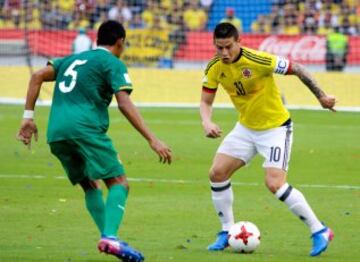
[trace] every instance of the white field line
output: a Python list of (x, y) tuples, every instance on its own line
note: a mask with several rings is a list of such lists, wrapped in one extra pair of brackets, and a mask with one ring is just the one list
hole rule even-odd
[[(172, 126), (177, 125), (189, 125), (189, 126), (193, 125), (201, 127), (201, 121), (199, 120), (174, 120), (166, 119), (168, 120), (154, 119), (146, 119), (146, 123), (156, 124), (160, 125), (164, 125), (168, 124)], [(320, 127), (322, 126), (327, 128), (340, 129), (344, 130), (347, 129), (351, 129), (353, 132), (353, 129), (359, 129), (360, 125), (348, 125), (344, 126), (339, 124), (340, 125), (334, 125), (336, 124), (331, 125), (325, 124), (318, 124), (316, 125)], [(127, 119), (118, 117), (117, 118), (113, 118), (110, 120), (111, 124), (118, 123), (129, 123)], [(300, 128), (309, 128), (309, 125), (305, 124), (300, 124), (294, 121), (294, 125), (295, 129)], [(229, 123), (229, 121), (225, 122), (220, 123), (220, 127), (221, 126)], [(230, 123), (234, 126), (236, 122), (235, 118), (234, 121), (233, 119)]]
[[(165, 107), (166, 108), (198, 108), (200, 103), (173, 103), (169, 102), (167, 103), (163, 102), (159, 102), (149, 103), (139, 102), (141, 103), (135, 103), (136, 106), (140, 107), (161, 108)], [(17, 98), (0, 97), (0, 104), (11, 105), (24, 105), (26, 100)], [(286, 106), (288, 109), (301, 110), (326, 110), (318, 106), (296, 105), (288, 105)], [(341, 107), (336, 107), (336, 111), (353, 112), (360, 112), (360, 106), (345, 106)], [(214, 106), (216, 108), (233, 108), (233, 105), (230, 103), (215, 103)], [(38, 100), (37, 103), (38, 106), (51, 106), (51, 100), (41, 100), (43, 101)], [(116, 107), (117, 105), (113, 102), (110, 107)]]
[[(132, 182), (149, 183), (153, 182), (157, 183), (174, 184), (206, 184), (201, 181), (187, 180), (165, 179), (138, 178), (128, 178), (128, 180)], [(332, 185), (310, 184), (299, 184), (296, 186), (303, 188), (312, 188), (335, 189), (340, 189), (347, 190), (351, 189), (356, 190), (360, 190), (360, 185)], [(28, 175), (22, 174), (24, 175), (12, 174), (0, 174), (0, 179), (48, 179), (52, 177), (41, 175)], [(254, 187), (263, 186), (263, 184), (257, 183), (252, 183), (232, 182), (232, 185), (239, 186), (250, 186)], [(65, 175), (63, 176), (57, 176), (51, 178), (55, 179), (67, 179)]]

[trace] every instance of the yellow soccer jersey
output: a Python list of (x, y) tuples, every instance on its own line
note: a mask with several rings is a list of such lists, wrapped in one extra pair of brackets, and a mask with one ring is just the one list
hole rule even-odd
[(217, 56), (210, 61), (205, 71), (205, 75), (203, 79), (203, 87), (205, 91), (212, 92), (216, 92), (219, 84), (224, 88), (229, 95), (234, 105), (239, 112), (239, 122), (250, 129), (259, 130), (264, 130), (280, 126), (290, 117), (289, 112), (282, 103), (280, 91), (275, 82), (273, 77), (273, 73), (286, 74), (290, 67), (290, 63), (287, 59), (266, 53), (242, 47), (239, 58), (231, 64), (224, 64)]

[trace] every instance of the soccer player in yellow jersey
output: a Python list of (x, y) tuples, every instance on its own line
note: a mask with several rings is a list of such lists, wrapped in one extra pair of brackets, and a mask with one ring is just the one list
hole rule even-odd
[(222, 132), (219, 126), (212, 121), (212, 106), (219, 83), (225, 89), (239, 113), (239, 120), (232, 131), (224, 138), (215, 155), (212, 166), (209, 172), (213, 203), (222, 225), (222, 230), (218, 233), (216, 241), (208, 246), (208, 250), (224, 250), (228, 245), (227, 232), (234, 223), (232, 204), (233, 204), (233, 193), (230, 180), (235, 171), (246, 165), (258, 152), (265, 160), (263, 164), (265, 172), (265, 183), (269, 190), (280, 200), (284, 202), (295, 215), (305, 222), (312, 234), (312, 245), (311, 256), (317, 256), (325, 250), (333, 236), (331, 229), (323, 225), (316, 216), (301, 192), (290, 185), (286, 182), (292, 142), (292, 123), (289, 112), (282, 103), (280, 92), (273, 78), (273, 74), (296, 75), (310, 90), (316, 97), (323, 108), (335, 111), (335, 97), (326, 95), (320, 88), (311, 75), (300, 65), (285, 58), (247, 48), (240, 45), (239, 35), (235, 27), (229, 23), (221, 23), (216, 26), (213, 39), (218, 55), (210, 61), (205, 71), (200, 107), (202, 123), (206, 136), (210, 138), (217, 138), (221, 136)]

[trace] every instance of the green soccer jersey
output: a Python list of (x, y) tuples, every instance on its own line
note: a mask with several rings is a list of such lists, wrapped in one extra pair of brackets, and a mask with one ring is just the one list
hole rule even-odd
[(55, 68), (56, 80), (48, 126), (47, 137), (48, 143), (58, 141), (93, 136), (106, 133), (109, 125), (108, 107), (112, 99), (113, 94), (121, 90), (124, 90), (130, 93), (132, 90), (132, 85), (125, 64), (105, 48), (100, 48), (48, 62)]

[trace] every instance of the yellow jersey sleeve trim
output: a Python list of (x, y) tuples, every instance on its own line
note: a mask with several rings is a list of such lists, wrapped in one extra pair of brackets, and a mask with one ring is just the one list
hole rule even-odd
[(202, 80), (202, 85), (207, 88), (216, 90), (218, 88), (217, 73), (217, 69), (216, 71), (217, 66), (216, 66), (220, 60), (220, 58), (218, 57), (214, 57), (208, 64), (206, 69), (205, 70), (205, 74)]
[(214, 57), (208, 64), (205, 70), (205, 75), (207, 75), (211, 67), (217, 63), (219, 60), (220, 62), (220, 58), (218, 57)]
[(131, 94), (133, 90), (133, 88), (131, 84), (122, 84), (124, 85), (119, 85), (118, 89), (114, 92), (115, 94), (121, 91), (125, 91), (129, 94)]
[(215, 87), (203, 82), (202, 86), (208, 89), (216, 90), (218, 87)]

